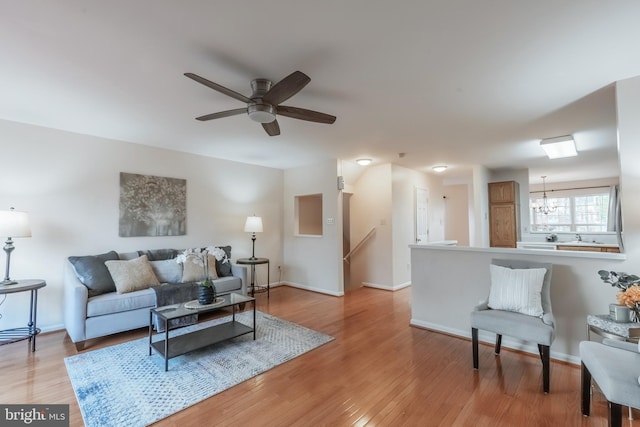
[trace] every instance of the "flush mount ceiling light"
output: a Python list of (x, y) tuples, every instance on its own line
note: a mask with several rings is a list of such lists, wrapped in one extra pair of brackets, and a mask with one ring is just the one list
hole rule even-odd
[(447, 167), (446, 165), (436, 165), (438, 166), (433, 166), (432, 168), (434, 171), (439, 173), (444, 171), (448, 168)]
[(546, 153), (549, 159), (555, 159), (560, 158), (577, 156), (575, 141), (571, 135), (541, 140), (540, 145)]
[(356, 163), (361, 166), (366, 166), (370, 164), (371, 164), (372, 160), (366, 158), (356, 159)]

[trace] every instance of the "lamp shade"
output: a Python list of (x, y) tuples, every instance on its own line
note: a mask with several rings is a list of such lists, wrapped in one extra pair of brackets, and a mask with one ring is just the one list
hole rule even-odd
[(10, 210), (0, 211), (0, 237), (31, 237), (31, 231), (29, 223), (28, 215), (26, 212), (16, 211), (12, 209)]
[(246, 232), (250, 232), (254, 233), (258, 232), (262, 232), (263, 230), (262, 220), (261, 217), (255, 216), (249, 216), (246, 220), (244, 230)]

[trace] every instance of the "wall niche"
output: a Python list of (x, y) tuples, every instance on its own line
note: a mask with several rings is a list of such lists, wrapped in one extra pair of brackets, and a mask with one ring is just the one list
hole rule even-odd
[(322, 194), (312, 194), (310, 195), (305, 195), (295, 196), (295, 207), (296, 227), (295, 234), (301, 236), (323, 236), (322, 205)]

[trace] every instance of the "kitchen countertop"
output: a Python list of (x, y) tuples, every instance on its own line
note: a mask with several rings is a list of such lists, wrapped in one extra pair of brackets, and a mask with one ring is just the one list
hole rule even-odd
[(517, 243), (517, 248), (542, 249), (555, 249), (559, 246), (592, 247), (615, 248), (619, 248), (619, 245), (615, 244), (600, 243), (584, 241), (580, 242), (571, 241), (565, 242), (558, 241), (554, 242), (536, 242), (522, 241)]

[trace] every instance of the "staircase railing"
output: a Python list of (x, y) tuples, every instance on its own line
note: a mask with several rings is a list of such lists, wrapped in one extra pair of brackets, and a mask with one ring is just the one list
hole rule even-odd
[(360, 241), (357, 245), (346, 254), (343, 259), (348, 263), (350, 262), (349, 260), (351, 256), (359, 250), (364, 244), (364, 243), (374, 235), (376, 230), (376, 229), (375, 225)]

